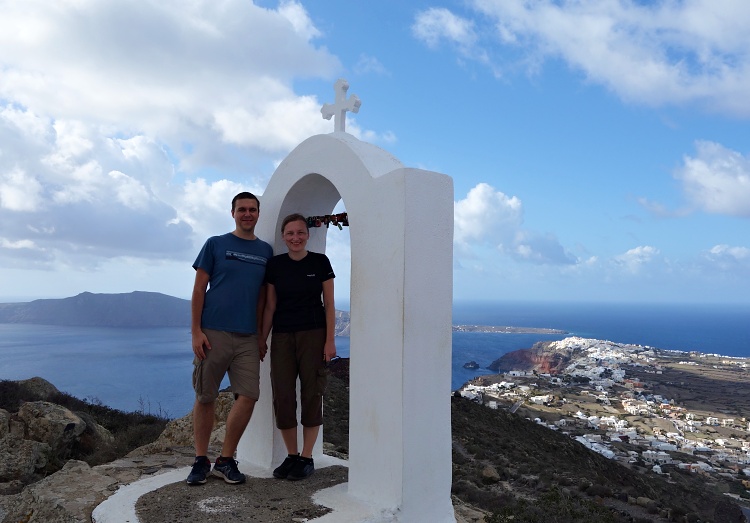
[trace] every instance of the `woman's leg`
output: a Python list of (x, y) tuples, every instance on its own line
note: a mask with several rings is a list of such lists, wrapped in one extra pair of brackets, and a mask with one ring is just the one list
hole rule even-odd
[[(301, 455), (308, 458), (312, 457), (313, 448), (318, 436), (320, 425), (316, 426), (310, 427), (303, 426), (303, 449)], [(296, 442), (296, 430), (295, 432), (295, 444)]]
[(277, 427), (280, 431), (289, 455), (298, 453), (296, 407), (296, 385), (298, 372), (295, 337), (293, 333), (279, 333), (273, 335), (271, 349), (271, 378), (273, 393), (273, 404)]
[(323, 349), (325, 342), (325, 329), (316, 329), (297, 333), (298, 360), (301, 389), (301, 423), (303, 427), (303, 443), (302, 456), (310, 458), (323, 421), (322, 414), (322, 399), (327, 383), (327, 376), (324, 359)]

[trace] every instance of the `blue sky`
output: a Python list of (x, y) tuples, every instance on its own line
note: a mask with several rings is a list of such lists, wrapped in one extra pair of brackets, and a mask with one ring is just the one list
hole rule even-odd
[[(333, 83), (342, 76), (363, 103), (358, 114), (347, 117), (347, 131), (396, 155), (405, 165), (452, 175), (455, 189), (454, 292), (455, 299), (750, 303), (750, 45), (750, 5), (743, 0), (645, 1), (544, 0), (390, 1), (214, 1), (0, 0), (0, 301), (69, 296), (82, 292), (154, 291), (189, 298), (193, 277), (191, 263), (206, 237), (232, 230), (228, 202), (240, 189), (262, 193), (276, 166), (296, 145), (311, 135), (331, 132), (334, 124), (321, 118), (320, 107), (334, 98)], [(327, 248), (337, 274), (337, 300), (348, 299), (349, 252), (347, 231), (330, 230)]]

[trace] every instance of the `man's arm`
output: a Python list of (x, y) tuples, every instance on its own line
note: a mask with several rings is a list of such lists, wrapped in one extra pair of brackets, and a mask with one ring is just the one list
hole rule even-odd
[(197, 268), (191, 303), (191, 329), (193, 352), (198, 359), (202, 360), (206, 358), (205, 350), (210, 350), (210, 343), (202, 330), (201, 321), (202, 313), (210, 276), (204, 269)]
[(259, 355), (260, 361), (263, 361), (267, 350), (267, 334), (263, 337), (263, 323), (264, 311), (267, 301), (267, 290), (268, 284), (262, 284), (259, 291), (256, 307), (256, 326), (258, 334), (258, 339)]

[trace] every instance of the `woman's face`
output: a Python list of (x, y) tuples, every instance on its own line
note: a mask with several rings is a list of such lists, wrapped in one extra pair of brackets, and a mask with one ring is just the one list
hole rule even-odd
[(298, 220), (290, 222), (284, 227), (283, 234), (283, 238), (289, 252), (304, 252), (309, 237), (309, 233), (305, 222)]

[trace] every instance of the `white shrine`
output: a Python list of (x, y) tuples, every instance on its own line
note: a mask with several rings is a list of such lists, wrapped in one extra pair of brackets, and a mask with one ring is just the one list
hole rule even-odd
[[(390, 154), (345, 132), (346, 111), (358, 112), (361, 102), (356, 96), (346, 97), (348, 85), (344, 79), (336, 82), (336, 102), (321, 109), (324, 119), (334, 117), (335, 132), (313, 136), (296, 147), (277, 168), (261, 198), (261, 215), (255, 234), (272, 244), (275, 253), (286, 252), (279, 228), (284, 217), (296, 211), (306, 216), (329, 215), (342, 199), (348, 215), (351, 242), (350, 333), (350, 418), (348, 483), (325, 491), (315, 499), (325, 505), (328, 497), (337, 505), (347, 502), (368, 509), (357, 518), (334, 511), (318, 521), (342, 521), (456, 522), (451, 501), (451, 409), (453, 182), (447, 175), (406, 167)], [(287, 454), (273, 418), (269, 359), (261, 368), (261, 396), (238, 450), (238, 460), (273, 469)], [(327, 229), (312, 227), (308, 250), (325, 252)], [(314, 454), (318, 468), (324, 461), (321, 431)]]
[[(255, 233), (273, 245), (276, 254), (286, 250), (279, 229), (284, 216), (296, 211), (306, 216), (328, 215), (342, 199), (348, 214), (351, 242), (350, 337), (350, 425), (348, 462), (322, 454), (323, 427), (314, 450), (316, 469), (337, 463), (348, 466), (348, 483), (317, 492), (313, 501), (334, 510), (313, 521), (323, 523), (456, 523), (450, 495), (452, 475), (450, 396), (451, 392), (453, 184), (449, 176), (403, 166), (394, 156), (345, 132), (346, 111), (357, 112), (361, 103), (355, 95), (346, 99), (347, 83), (341, 79), (336, 84), (336, 103), (322, 106), (323, 118), (334, 118), (335, 132), (311, 137), (297, 146), (277, 168), (261, 198), (261, 216)], [(271, 470), (283, 460), (287, 453), (274, 423), (269, 358), (261, 366), (261, 395), (237, 452), (240, 469), (251, 476), (271, 478)], [(190, 467), (155, 475), (123, 487), (96, 508), (91, 518), (98, 523), (138, 522), (134, 504), (143, 494), (175, 482), (183, 482)], [(325, 253), (327, 228), (312, 228), (308, 249)]]

